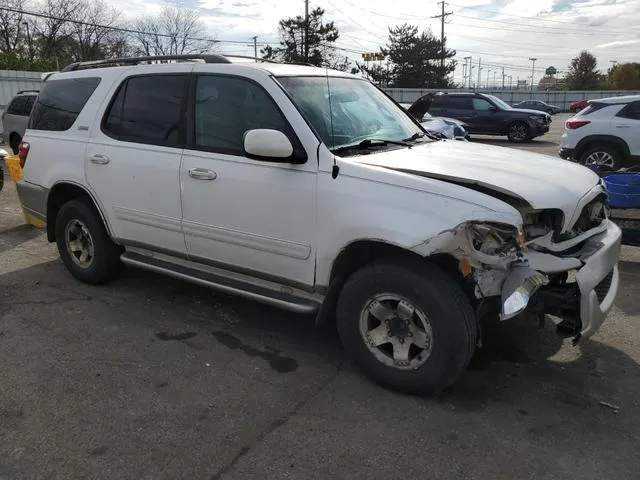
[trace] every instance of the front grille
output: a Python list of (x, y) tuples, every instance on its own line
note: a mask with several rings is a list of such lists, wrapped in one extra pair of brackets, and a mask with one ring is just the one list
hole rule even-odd
[(613, 275), (613, 269), (595, 288), (596, 294), (600, 303), (602, 303), (609, 291), (611, 286)]

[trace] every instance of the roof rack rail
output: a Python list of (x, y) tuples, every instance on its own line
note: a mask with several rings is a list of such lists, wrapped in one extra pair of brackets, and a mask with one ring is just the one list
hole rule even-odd
[(39, 90), (33, 89), (28, 89), (26, 90), (22, 90), (17, 92), (16, 95), (18, 95), (26, 93), (39, 93)]
[(260, 62), (275, 64), (286, 64), (295, 65), (310, 66), (315, 67), (315, 65), (308, 63), (290, 63), (262, 58), (257, 58), (253, 56), (240, 55), (232, 54), (223, 54), (224, 57), (235, 58), (245, 59), (249, 60), (253, 60), (259, 63)]
[(231, 63), (228, 59), (221, 55), (213, 54), (185, 54), (181, 55), (170, 55), (152, 56), (128, 57), (90, 61), (76, 62), (68, 65), (60, 71), (67, 72), (86, 69), (112, 66), (135, 65), (145, 62), (164, 60), (202, 60), (206, 63)]

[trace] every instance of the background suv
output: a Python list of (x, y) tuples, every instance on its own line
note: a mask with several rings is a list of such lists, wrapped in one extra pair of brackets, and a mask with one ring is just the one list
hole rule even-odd
[(461, 121), (468, 125), (468, 131), (472, 134), (497, 135), (506, 135), (511, 142), (523, 142), (542, 135), (550, 130), (551, 117), (546, 113), (534, 110), (516, 109), (510, 106), (495, 96), (477, 93), (439, 93), (434, 96), (429, 112), (434, 116), (450, 117)]
[(38, 93), (38, 91), (29, 90), (18, 92), (2, 115), (3, 131), (3, 137), (4, 143), (10, 146), (14, 154), (18, 154), (18, 148), (27, 127), (28, 119)]
[(622, 167), (640, 163), (640, 95), (615, 97), (590, 101), (588, 107), (566, 121), (559, 154), (563, 159), (572, 159), (589, 166), (594, 164), (616, 170)]

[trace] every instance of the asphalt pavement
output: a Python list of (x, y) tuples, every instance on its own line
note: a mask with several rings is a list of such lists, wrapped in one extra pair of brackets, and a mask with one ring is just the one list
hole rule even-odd
[[(569, 340), (558, 337), (551, 320), (543, 327), (518, 320), (496, 326), (484, 351), (457, 385), (435, 398), (407, 396), (388, 391), (368, 381), (346, 360), (333, 329), (315, 330), (312, 317), (291, 314), (150, 273), (126, 268), (121, 279), (102, 287), (91, 287), (72, 280), (43, 234), (24, 225), (13, 184), (7, 182), (0, 201), (0, 480), (27, 479), (459, 479), (598, 479), (640, 479), (640, 249), (624, 247), (621, 262), (622, 288), (611, 316), (595, 336), (573, 348)], [(520, 147), (556, 155), (559, 133), (553, 133)], [(479, 140), (507, 146), (500, 138)], [(555, 116), (553, 128), (562, 122)]]

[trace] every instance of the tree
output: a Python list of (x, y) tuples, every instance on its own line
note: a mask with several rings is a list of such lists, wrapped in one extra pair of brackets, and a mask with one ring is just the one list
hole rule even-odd
[(75, 41), (73, 56), (78, 60), (87, 61), (101, 59), (111, 55), (113, 47), (123, 41), (123, 32), (114, 29), (119, 23), (121, 12), (114, 8), (109, 6), (101, 0), (95, 0), (91, 2), (82, 3), (70, 19), (76, 23), (71, 23), (71, 36)]
[(323, 18), (325, 12), (323, 8), (318, 7), (309, 13), (308, 25), (303, 16), (292, 17), (279, 20), (280, 46), (275, 48), (268, 46), (261, 50), (262, 58), (269, 60), (276, 60), (288, 63), (307, 63), (317, 66), (326, 66), (345, 70), (349, 68), (350, 62), (343, 57), (338, 57), (335, 53), (335, 43), (339, 37), (339, 32), (333, 22), (324, 23)]
[(195, 10), (183, 9), (175, 7), (166, 7), (160, 14), (138, 19), (132, 26), (137, 33), (133, 33), (134, 48), (137, 54), (148, 56), (194, 54), (202, 54), (214, 49), (215, 40), (207, 38), (207, 31), (198, 14)]
[(609, 78), (611, 87), (618, 90), (640, 90), (640, 63), (625, 63), (621, 64), (617, 64), (610, 72)]
[(597, 61), (595, 57), (587, 51), (581, 51), (578, 57), (573, 58), (569, 66), (566, 78), (566, 85), (569, 90), (590, 90), (600, 88), (603, 82), (603, 76), (597, 69)]
[(388, 56), (389, 66), (388, 72), (384, 68), (365, 69), (363, 70), (373, 78), (378, 77), (384, 78), (388, 76), (390, 85), (394, 87), (401, 87), (416, 88), (420, 87), (447, 88), (452, 86), (451, 80), (447, 76), (455, 70), (456, 62), (452, 58), (456, 56), (456, 51), (444, 48), (445, 65), (443, 70), (440, 65), (443, 51), (442, 42), (429, 31), (418, 32), (418, 27), (405, 24), (393, 28), (389, 28), (389, 40), (387, 46), (381, 50)]

